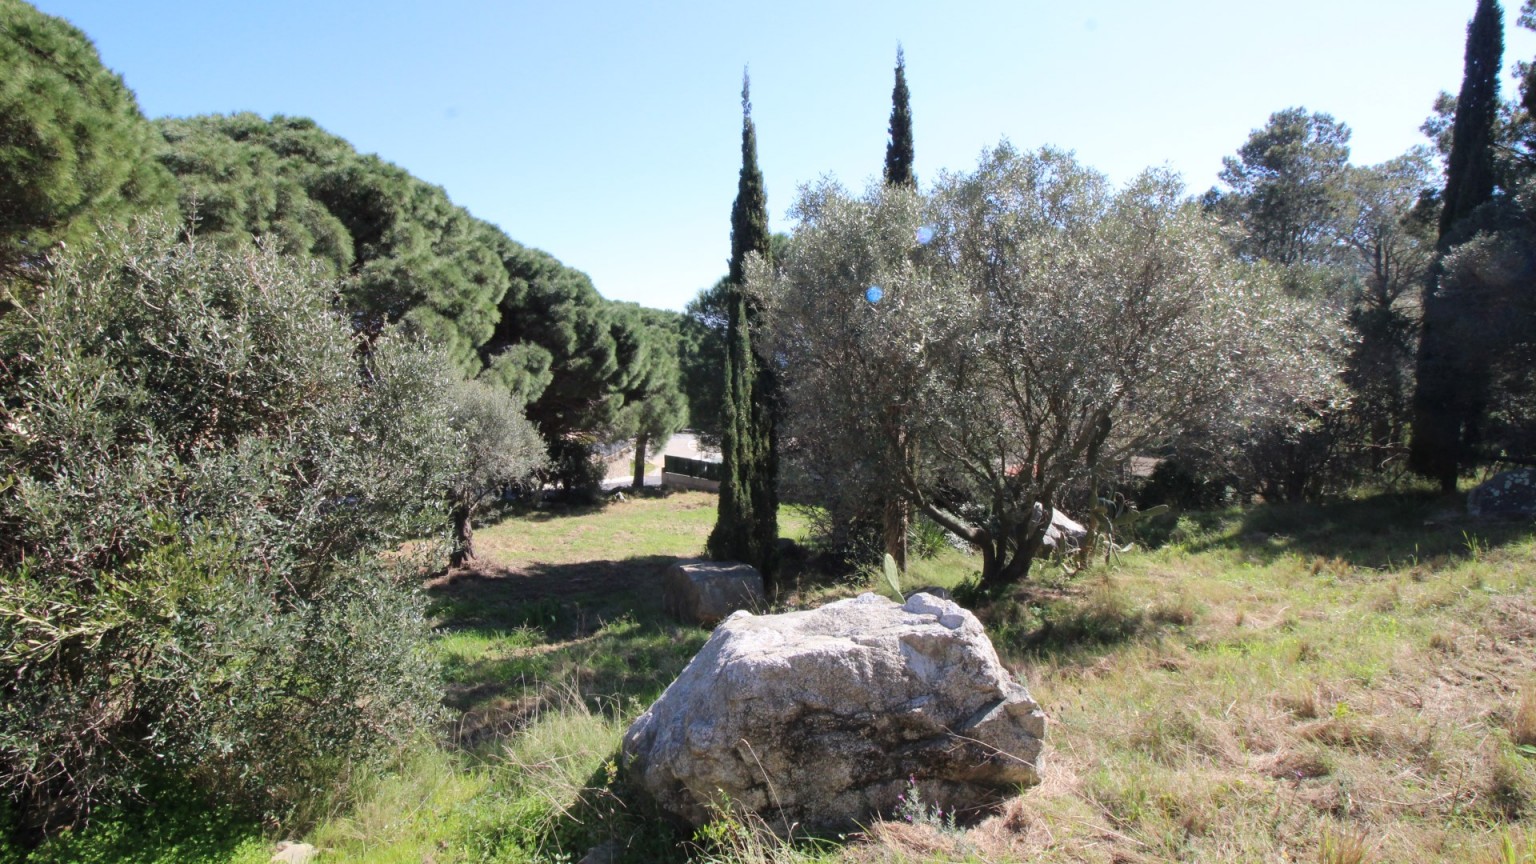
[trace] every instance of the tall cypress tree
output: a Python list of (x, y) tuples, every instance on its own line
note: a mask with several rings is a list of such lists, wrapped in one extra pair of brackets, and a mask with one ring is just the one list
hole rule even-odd
[(777, 570), (777, 443), (775, 417), (776, 384), (772, 366), (754, 350), (752, 336), (760, 321), (760, 311), (744, 292), (746, 258), (753, 251), (766, 258), (770, 253), (766, 197), (762, 176), (757, 164), (755, 127), (751, 118), (750, 80), (744, 70), (742, 97), (742, 164), (732, 216), (732, 251), (729, 267), (729, 283), (725, 401), (722, 435), (723, 472), (717, 520), (707, 546), (715, 559), (744, 561), (759, 569), (771, 594)]
[[(1485, 397), (1478, 382), (1486, 378), (1464, 340), (1456, 338), (1456, 318), (1471, 312), (1440, 289), (1441, 266), (1437, 260), (1426, 287), (1422, 332), (1416, 375), (1414, 430), (1410, 450), (1410, 466), (1423, 475), (1438, 479), (1443, 491), (1453, 491), (1461, 465), (1469, 459)], [(1494, 128), (1499, 107), (1498, 77), (1502, 62), (1502, 11), (1497, 0), (1480, 0), (1468, 27), (1464, 59), (1464, 77), (1454, 116), (1439, 229), (1438, 254), (1442, 259), (1457, 239), (1461, 222), (1494, 196)]]
[(885, 160), (884, 179), (887, 184), (911, 187), (915, 186), (915, 179), (912, 168), (914, 159), (912, 125), (908, 89), (905, 77), (904, 54), (902, 48), (898, 46), (895, 80), (892, 93), (892, 108), (889, 125), (889, 140)]
[[(884, 178), (886, 185), (914, 189), (916, 185), (913, 170), (914, 152), (909, 92), (905, 77), (904, 51), (898, 44), (889, 127), (889, 139), (885, 159)], [(888, 491), (882, 506), (882, 531), (885, 550), (892, 558), (901, 572), (906, 570), (906, 538), (909, 520), (909, 506), (900, 493)], [(910, 446), (906, 441), (904, 433), (898, 433), (907, 458), (911, 459)], [(901, 423), (901, 417), (894, 417), (892, 422)]]

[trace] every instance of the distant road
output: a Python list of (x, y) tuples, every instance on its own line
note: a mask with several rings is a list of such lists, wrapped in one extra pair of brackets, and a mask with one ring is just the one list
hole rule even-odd
[[(648, 453), (647, 461), (660, 462), (660, 457), (667, 455), (691, 459), (714, 460), (719, 458), (718, 452), (701, 449), (697, 436), (691, 432), (679, 432), (674, 435), (659, 453)], [(633, 478), (633, 451), (630, 449), (628, 457), (610, 464), (608, 475), (603, 484), (604, 489), (622, 488), (631, 485)], [(661, 474), (659, 466), (655, 472), (647, 474), (644, 479), (647, 486), (661, 486)]]

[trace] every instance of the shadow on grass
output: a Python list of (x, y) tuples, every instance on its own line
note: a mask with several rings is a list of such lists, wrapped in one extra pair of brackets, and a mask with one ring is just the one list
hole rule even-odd
[(1354, 567), (1380, 569), (1412, 566), (1422, 561), (1468, 558), (1529, 538), (1536, 530), (1532, 520), (1476, 519), (1466, 516), (1463, 497), (1423, 493), (1383, 493), (1369, 497), (1307, 504), (1264, 504), (1243, 511), (1237, 531), (1215, 535), (1187, 546), (1193, 553), (1222, 548), (1240, 550), (1267, 563), (1289, 554), (1342, 561)]
[(488, 651), (473, 656), (448, 656), (444, 670), (448, 688), (444, 703), (462, 714), (456, 736), (461, 745), (472, 747), (513, 731), (537, 717), (557, 692), (576, 693), (593, 708), (615, 707), (635, 712), (652, 702), (679, 673), (708, 638), (708, 630), (679, 624), (662, 613), (661, 575), (675, 559), (670, 556), (642, 556), (623, 560), (533, 565), (513, 571), (490, 569), (453, 571), (427, 588), (441, 633), (478, 635), (487, 638)]
[(672, 496), (677, 490), (664, 487), (648, 486), (638, 490), (626, 486), (604, 491), (593, 498), (575, 496), (536, 502), (531, 496), (525, 496), (509, 500), (497, 500), (482, 506), (475, 517), (476, 529), (496, 526), (502, 522), (515, 518), (535, 522), (548, 522), (603, 513), (619, 494), (625, 498), (662, 499)]
[(581, 856), (594, 850), (602, 850), (590, 859), (623, 864), (682, 864), (693, 858), (692, 832), (656, 807), (649, 797), (637, 790), (621, 769), (616, 774), (607, 767), (624, 764), (623, 751), (616, 749), (609, 755), (605, 765), (588, 776), (581, 792), (546, 825), (537, 840), (536, 847), (582, 860)]
[(1161, 633), (1193, 624), (1196, 617), (1194, 609), (1185, 604), (1137, 608), (1111, 580), (1104, 579), (1054, 586), (1039, 584), (1020, 586), (1000, 596), (991, 597), (975, 608), (995, 646), (1004, 654), (1077, 663), (1090, 663), (1126, 644), (1144, 638), (1155, 638)]
[(72, 864), (76, 862), (124, 862), (128, 864), (222, 864), (244, 850), (267, 848), (257, 818), (231, 807), (210, 805), (206, 797), (177, 778), (150, 784), (145, 798), (117, 807), (98, 810), (87, 825), (77, 831), (65, 831), (30, 849), (29, 844), (0, 840), (0, 862), (36, 864)]
[(450, 572), (427, 585), (431, 613), (439, 620), (439, 629), (497, 631), (527, 627), (536, 628), (549, 640), (579, 638), (598, 629), (606, 622), (627, 614), (641, 620), (661, 619), (661, 580), (664, 569), (676, 560), (673, 556), (654, 555), (615, 560), (586, 561), (564, 564), (533, 564), (513, 570), (491, 567), (462, 569)]

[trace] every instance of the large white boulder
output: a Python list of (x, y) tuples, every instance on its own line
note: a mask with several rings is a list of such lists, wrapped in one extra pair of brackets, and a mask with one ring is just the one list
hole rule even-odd
[(976, 617), (952, 602), (917, 593), (902, 606), (877, 595), (867, 594), (810, 611), (758, 616), (739, 611), (723, 622), (678, 678), (629, 729), (622, 744), (629, 778), (665, 811), (693, 825), (705, 823), (723, 804), (755, 812), (782, 834), (795, 825), (807, 830), (846, 830), (897, 809), (899, 798), (915, 780), (923, 799), (952, 812), (988, 806), (1037, 781), (1046, 718), (1027, 691), (1004, 669)]

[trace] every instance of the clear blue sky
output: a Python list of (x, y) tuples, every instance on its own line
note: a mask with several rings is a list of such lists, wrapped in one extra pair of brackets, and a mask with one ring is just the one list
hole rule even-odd
[[(1465, 25), (1475, 0), (1242, 0), (930, 2), (569, 2), (260, 0), (38, 0), (39, 9), (71, 20), (94, 40), (107, 66), (122, 74), (150, 117), (248, 111), (312, 117), (325, 128), (447, 190), (452, 199), (513, 236), (589, 273), (604, 296), (678, 310), (725, 271), (739, 157), (741, 70), (750, 64), (760, 157), (774, 230), (790, 228), (786, 214), (799, 185), (830, 173), (857, 190), (881, 173), (896, 45), (906, 47), (919, 181), (973, 167), (980, 151), (1005, 137), (1022, 148), (1056, 144), (1121, 182), (1148, 165), (1170, 165), (1199, 193), (1214, 184), (1222, 163), (1272, 111), (1298, 105), (1332, 114), (1352, 127), (1355, 164), (1379, 163), (1423, 141), (1417, 130), (1438, 91), (1459, 88)], [(1513, 26), (1519, 4), (1506, 0), (1506, 61), (1536, 57), (1536, 36)]]

